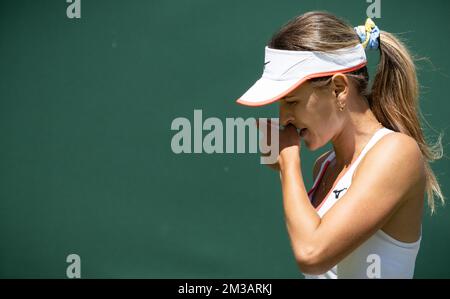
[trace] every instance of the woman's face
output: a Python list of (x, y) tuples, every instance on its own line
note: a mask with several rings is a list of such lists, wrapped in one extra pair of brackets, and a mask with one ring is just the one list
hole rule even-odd
[(285, 126), (289, 124), (294, 125), (297, 129), (308, 128), (301, 134), (306, 146), (311, 150), (315, 150), (323, 146), (332, 139), (337, 132), (339, 127), (341, 127), (343, 122), (342, 112), (339, 111), (335, 94), (332, 87), (328, 86), (324, 87), (314, 87), (308, 80), (279, 101), (279, 113), (280, 123)]

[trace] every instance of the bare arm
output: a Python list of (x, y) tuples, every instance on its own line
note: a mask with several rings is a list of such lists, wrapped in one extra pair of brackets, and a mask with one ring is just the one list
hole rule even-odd
[(302, 271), (311, 274), (320, 274), (325, 272), (335, 265), (382, 227), (402, 204), (416, 184), (423, 178), (423, 159), (419, 148), (414, 139), (402, 134), (389, 134), (377, 143), (365, 157), (360, 164), (358, 170), (359, 175), (355, 176), (351, 186), (340, 200), (320, 219), (315, 210), (309, 201), (303, 181), (300, 164), (299, 147), (292, 146), (279, 153), (284, 156), (280, 159), (280, 175), (282, 186), (284, 211), (287, 227), (295, 257)]

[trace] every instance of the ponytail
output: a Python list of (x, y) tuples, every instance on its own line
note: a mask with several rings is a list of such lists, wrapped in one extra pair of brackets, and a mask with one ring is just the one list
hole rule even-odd
[(387, 32), (381, 31), (380, 38), (380, 59), (371, 91), (368, 97), (370, 107), (377, 118), (385, 127), (410, 136), (416, 140), (425, 159), (426, 189), (428, 202), (432, 215), (435, 211), (435, 205), (434, 196), (437, 196), (444, 205), (445, 199), (430, 164), (435, 160), (442, 158), (443, 152), (441, 140), (441, 136), (439, 136), (437, 143), (430, 147), (425, 141), (419, 119), (420, 109), (418, 101), (419, 91), (415, 65), (412, 58), (404, 44), (393, 35)]

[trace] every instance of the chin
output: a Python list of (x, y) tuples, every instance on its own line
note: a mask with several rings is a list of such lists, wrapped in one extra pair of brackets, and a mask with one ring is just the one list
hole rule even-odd
[(307, 138), (308, 139), (303, 139), (304, 145), (311, 151), (315, 151), (321, 148), (327, 144), (319, 144), (312, 142)]
[(305, 142), (305, 146), (309, 149), (307, 150), (314, 151), (315, 151), (321, 147), (313, 146), (312, 146)]
[(316, 147), (308, 141), (304, 139), (303, 140), (304, 145), (309, 149), (307, 150), (314, 151), (318, 148)]

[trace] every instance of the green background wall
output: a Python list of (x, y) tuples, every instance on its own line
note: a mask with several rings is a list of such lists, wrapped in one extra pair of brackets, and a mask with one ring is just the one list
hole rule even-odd
[[(257, 154), (174, 154), (171, 150), (171, 121), (177, 117), (186, 117), (193, 121), (193, 109), (203, 109), (203, 119), (209, 117), (277, 117), (277, 104), (259, 108), (242, 107), (234, 102), (262, 73), (263, 47), (275, 31), (294, 16), (310, 10), (326, 10), (344, 18), (354, 25), (363, 24), (368, 4), (363, 0), (341, 1), (213, 1), (201, 0), (179, 1), (155, 1), (81, 0), (81, 19), (67, 19), (65, 0), (39, 1), (0, 1), (0, 278), (66, 278), (66, 256), (74, 252), (81, 257), (82, 278), (301, 278), (292, 255), (283, 217), (281, 192), (278, 174), (261, 165)], [(444, 132), (448, 127), (450, 68), (448, 56), (450, 30), (448, 24), (450, 5), (448, 1), (382, 1), (381, 16), (376, 22), (384, 30), (401, 34), (415, 54), (430, 58), (432, 63), (420, 63), (421, 107), (427, 119), (438, 132)], [(450, 277), (450, 209), (441, 207), (435, 217), (426, 213), (423, 229), (423, 240), (416, 265), (416, 278)], [(312, 185), (311, 171), (313, 160), (331, 147), (327, 146), (314, 152), (302, 149), (302, 166), (308, 188)], [(432, 164), (445, 195), (450, 195), (447, 158)], [(436, 132), (425, 127), (429, 141), (436, 141)], [(371, 69), (376, 65), (378, 54), (369, 54)], [(449, 139), (444, 136), (445, 153)]]

